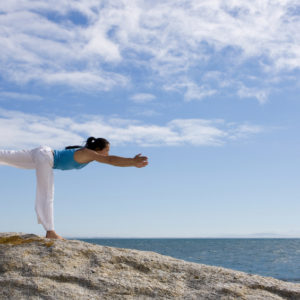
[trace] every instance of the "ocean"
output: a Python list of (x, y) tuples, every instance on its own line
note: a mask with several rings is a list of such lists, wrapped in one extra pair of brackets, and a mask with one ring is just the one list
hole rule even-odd
[(269, 276), (282, 280), (291, 282), (300, 283), (300, 239), (274, 238), (250, 238), (228, 238), (224, 239), (218, 238), (134, 238), (105, 238), (89, 239), (77, 238), (80, 240), (95, 244), (123, 248), (152, 251), (165, 255), (191, 262), (215, 266), (219, 266), (258, 275)]

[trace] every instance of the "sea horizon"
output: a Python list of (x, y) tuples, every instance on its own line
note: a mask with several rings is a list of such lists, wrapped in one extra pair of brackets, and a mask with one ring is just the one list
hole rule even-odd
[(266, 235), (254, 234), (252, 235), (240, 235), (208, 236), (190, 236), (192, 237), (184, 236), (161, 236), (163, 237), (155, 236), (71, 236), (65, 235), (66, 238), (70, 238), (89, 239), (300, 239), (300, 236), (274, 234), (272, 235)]

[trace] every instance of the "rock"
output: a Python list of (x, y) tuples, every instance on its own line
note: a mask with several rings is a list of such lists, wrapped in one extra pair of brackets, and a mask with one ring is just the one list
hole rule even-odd
[(254, 275), (228, 269), (187, 262), (152, 252), (116, 248), (97, 245), (75, 240), (53, 240), (32, 234), (14, 233), (0, 233), (0, 299), (9, 299), (13, 300), (24, 299), (76, 299), (81, 300), (104, 299), (221, 299), (300, 299), (300, 284), (285, 282), (273, 278)]

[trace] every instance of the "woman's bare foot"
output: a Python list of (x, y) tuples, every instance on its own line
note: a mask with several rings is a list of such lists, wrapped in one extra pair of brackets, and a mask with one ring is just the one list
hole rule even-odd
[(52, 231), (47, 231), (46, 236), (46, 238), (57, 239), (65, 240), (64, 238), (57, 234), (56, 233), (54, 230), (50, 230)]

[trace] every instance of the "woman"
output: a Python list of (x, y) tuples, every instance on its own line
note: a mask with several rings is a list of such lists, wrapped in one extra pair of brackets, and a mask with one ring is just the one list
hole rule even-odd
[(110, 145), (106, 139), (100, 138), (89, 137), (84, 146), (71, 146), (67, 147), (63, 150), (53, 150), (47, 146), (43, 146), (30, 150), (22, 150), (18, 151), (12, 150), (0, 150), (0, 165), (7, 165), (25, 169), (35, 169), (37, 181), (35, 208), (37, 216), (38, 223), (43, 225), (46, 232), (46, 238), (64, 239), (54, 231), (54, 226), (53, 206), (54, 190), (53, 169), (67, 170), (74, 169), (80, 169), (84, 167), (89, 163), (94, 161), (121, 167), (128, 167), (133, 166), (138, 168), (145, 167), (148, 163), (148, 158), (139, 154), (132, 158), (127, 158), (109, 155)]

